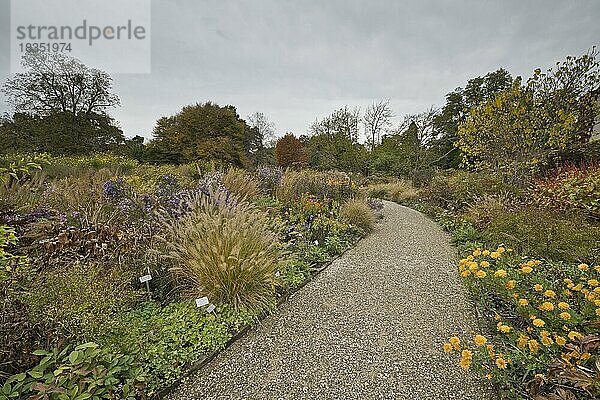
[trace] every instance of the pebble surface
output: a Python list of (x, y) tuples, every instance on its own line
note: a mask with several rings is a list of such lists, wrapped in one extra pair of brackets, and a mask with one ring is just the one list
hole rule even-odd
[(169, 400), (211, 399), (493, 399), (492, 390), (487, 382), (459, 368), (457, 356), (444, 354), (442, 344), (452, 335), (471, 335), (477, 332), (473, 308), (469, 302), (456, 268), (456, 250), (450, 245), (448, 236), (432, 221), (419, 212), (385, 201), (384, 217), (373, 232), (332, 264), (250, 332), (220, 353), (205, 367), (188, 378), (169, 396)]

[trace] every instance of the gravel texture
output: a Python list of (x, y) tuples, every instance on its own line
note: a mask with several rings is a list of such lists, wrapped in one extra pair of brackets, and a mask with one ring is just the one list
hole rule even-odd
[(418, 212), (386, 201), (383, 219), (373, 232), (335, 262), (286, 302), (277, 313), (265, 319), (261, 324), (221, 353), (204, 368), (189, 378), (170, 396), (171, 400), (200, 399), (493, 399), (488, 383), (460, 370), (456, 355), (443, 354), (442, 345), (452, 334), (469, 335), (476, 331), (474, 315), (455, 268), (456, 251), (449, 243), (449, 239), (434, 222)]

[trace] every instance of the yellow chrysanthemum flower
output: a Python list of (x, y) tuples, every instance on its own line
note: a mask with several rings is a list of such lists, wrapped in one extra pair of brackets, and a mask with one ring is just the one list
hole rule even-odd
[(566, 339), (564, 337), (560, 336), (556, 336), (555, 339), (556, 343), (561, 346), (564, 346), (566, 343)]
[(480, 265), (482, 268), (486, 268), (490, 266), (490, 263), (487, 261), (482, 261), (480, 264)]
[(507, 365), (507, 362), (502, 357), (498, 357), (496, 360), (496, 366), (500, 369), (506, 369)]
[(528, 345), (530, 352), (535, 353), (537, 353), (539, 349), (539, 343), (534, 339), (528, 341)]
[(556, 297), (556, 293), (552, 290), (547, 290), (542, 294), (546, 297), (550, 298), (554, 298)]
[(486, 272), (482, 270), (478, 270), (475, 274), (476, 277), (482, 279), (486, 277), (487, 275), (487, 273)]
[(535, 284), (533, 287), (534, 290), (538, 292), (541, 292), (543, 290), (543, 286), (539, 284)]
[(496, 251), (490, 253), (490, 257), (494, 259), (498, 259), (500, 257), (500, 253)]
[(563, 312), (559, 314), (559, 317), (564, 320), (569, 320), (571, 319), (571, 315), (567, 312)]
[(459, 364), (462, 369), (467, 370), (470, 368), (472, 360), (470, 359), (461, 358)]
[(454, 336), (449, 339), (449, 343), (451, 344), (454, 349), (459, 350), (460, 348), (460, 340), (458, 337)]
[(529, 304), (528, 300), (524, 298), (520, 298), (518, 302), (520, 306), (525, 306)]
[(564, 302), (559, 302), (558, 305), (559, 308), (565, 310), (570, 308), (570, 305), (568, 303)]
[(537, 318), (533, 320), (533, 325), (537, 327), (541, 327), (545, 326), (545, 322), (541, 319)]
[(549, 337), (548, 336), (544, 336), (540, 338), (543, 345), (547, 347), (552, 345), (553, 344), (553, 340)]
[(516, 285), (516, 281), (514, 280), (508, 280), (510, 281), (506, 282), (506, 288), (510, 290), (510, 289), (514, 289), (514, 288)]
[(480, 335), (475, 335), (474, 339), (474, 343), (479, 347), (484, 345), (487, 343), (487, 339), (484, 336)]
[(594, 279), (591, 279), (586, 282), (591, 286), (595, 286), (594, 287), (599, 285), (600, 284), (598, 280)]
[(571, 340), (575, 340), (583, 338), (583, 335), (580, 333), (576, 331), (570, 331), (567, 336)]
[(490, 255), (490, 251), (488, 250), (483, 250), (482, 253), (483, 256), (487, 256)]
[(534, 270), (530, 267), (528, 266), (524, 266), (521, 268), (521, 272), (527, 274), (531, 273)]
[(495, 271), (494, 276), (498, 278), (503, 278), (507, 276), (507, 274), (506, 270), (502, 269), (498, 269), (500, 270)]
[(443, 348), (444, 352), (448, 353), (452, 352), (453, 348), (451, 344), (449, 343), (444, 343)]
[(578, 269), (582, 271), (586, 271), (590, 268), (589, 267), (587, 264), (583, 263), (582, 263), (578, 265)]
[(517, 340), (517, 346), (522, 349), (526, 347), (529, 339), (529, 337), (521, 334)]
[(543, 311), (553, 311), (555, 308), (553, 304), (549, 302), (544, 302), (537, 308)]

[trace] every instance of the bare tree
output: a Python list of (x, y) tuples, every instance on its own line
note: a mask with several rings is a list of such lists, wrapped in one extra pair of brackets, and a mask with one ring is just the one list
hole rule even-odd
[(276, 142), (275, 131), (275, 124), (268, 119), (262, 112), (255, 112), (255, 113), (247, 117), (248, 123), (249, 126), (258, 130), (259, 134), (262, 139), (263, 143), (266, 147), (274, 147)]
[(360, 109), (356, 107), (352, 109), (348, 108), (348, 106), (345, 106), (335, 111), (330, 115), (324, 118), (320, 121), (315, 121), (310, 129), (312, 135), (319, 135), (323, 134), (332, 137), (339, 135), (350, 139), (352, 143), (357, 143), (359, 134)]
[(391, 119), (395, 116), (389, 104), (389, 100), (381, 100), (374, 103), (366, 109), (363, 121), (367, 138), (371, 143), (371, 151), (373, 151), (376, 144), (380, 142), (381, 132), (391, 125)]
[(416, 114), (409, 114), (404, 116), (397, 130), (398, 133), (402, 133), (408, 130), (413, 122), (416, 127), (416, 132), (418, 143), (422, 146), (427, 146), (436, 136), (434, 121), (436, 116), (439, 114), (439, 110), (432, 106), (426, 111)]
[(19, 73), (7, 80), (2, 89), (17, 111), (41, 115), (46, 115), (52, 112), (69, 112), (76, 116), (80, 114), (105, 113), (107, 108), (120, 105), (119, 98), (111, 92), (112, 79), (106, 72), (88, 67), (76, 59), (59, 52), (28, 51), (22, 58), (22, 65), (27, 71), (23, 73)]

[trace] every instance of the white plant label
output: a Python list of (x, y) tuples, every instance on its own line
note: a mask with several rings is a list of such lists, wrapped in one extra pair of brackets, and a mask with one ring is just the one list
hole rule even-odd
[(150, 281), (152, 278), (152, 276), (148, 274), (149, 275), (145, 275), (139, 278), (139, 281), (142, 283)]
[(207, 297), (202, 297), (195, 300), (196, 304), (197, 307), (201, 307), (205, 306), (209, 304), (209, 301)]
[(213, 312), (216, 308), (214, 304), (210, 304), (206, 310), (209, 313)]

